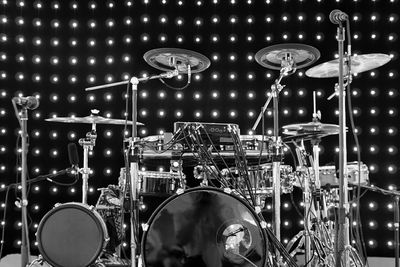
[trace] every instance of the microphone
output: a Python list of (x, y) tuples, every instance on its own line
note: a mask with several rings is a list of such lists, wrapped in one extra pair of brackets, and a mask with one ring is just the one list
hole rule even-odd
[(68, 146), (68, 156), (70, 164), (74, 167), (78, 168), (79, 166), (79, 157), (76, 144), (74, 143), (69, 143)]
[(340, 24), (345, 21), (348, 20), (348, 15), (345, 13), (337, 9), (336, 9), (332, 11), (331, 12), (329, 16), (330, 21), (334, 24)]
[(27, 96), (29, 97), (13, 97), (12, 101), (17, 104), (27, 108), (28, 109), (32, 110), (36, 109), (39, 105), (39, 101), (36, 97), (32, 96)]

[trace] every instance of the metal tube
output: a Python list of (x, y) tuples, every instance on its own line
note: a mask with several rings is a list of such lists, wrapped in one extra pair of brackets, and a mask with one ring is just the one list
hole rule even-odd
[(21, 111), (21, 150), (22, 148), (21, 157), (21, 192), (22, 196), (21, 203), (22, 224), (21, 231), (22, 229), (21, 236), (21, 266), (24, 267), (28, 264), (30, 256), (29, 237), (27, 215), (27, 207), (28, 203), (27, 196), (27, 156), (28, 150), (27, 135), (27, 121), (28, 119), (27, 110), (24, 106)]

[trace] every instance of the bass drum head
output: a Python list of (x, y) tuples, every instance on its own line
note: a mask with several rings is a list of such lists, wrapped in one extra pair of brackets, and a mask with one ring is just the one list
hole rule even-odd
[(37, 233), (38, 247), (41, 254), (48, 263), (55, 267), (82, 267), (90, 265), (98, 258), (104, 247), (108, 236), (105, 224), (97, 212), (88, 208), (88, 206), (78, 203), (66, 203), (58, 206), (53, 209), (44, 216), (39, 225)]
[(236, 196), (226, 193), (219, 189), (215, 188), (202, 187), (188, 190), (182, 194), (172, 196), (161, 204), (151, 216), (142, 237), (142, 251), (143, 261), (146, 267), (164, 267), (171, 266), (178, 267), (182, 266), (198, 267), (226, 267), (230, 266), (245, 267), (264, 266), (266, 259), (267, 244), (265, 231), (260, 224), (260, 220), (248, 203)]

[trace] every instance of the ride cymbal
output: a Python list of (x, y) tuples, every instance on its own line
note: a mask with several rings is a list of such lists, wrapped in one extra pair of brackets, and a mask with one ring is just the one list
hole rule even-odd
[[(364, 72), (370, 70), (377, 68), (389, 62), (391, 58), (389, 55), (383, 54), (375, 53), (373, 54), (368, 54), (351, 56), (351, 74)], [(305, 73), (308, 77), (317, 78), (322, 78), (339, 77), (339, 59), (335, 59), (330, 61), (323, 63), (308, 69)], [(349, 73), (347, 62), (344, 62), (343, 69), (343, 75), (348, 77)]]

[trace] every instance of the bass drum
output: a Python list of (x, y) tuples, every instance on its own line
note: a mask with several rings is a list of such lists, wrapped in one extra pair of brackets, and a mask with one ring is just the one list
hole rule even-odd
[(244, 200), (235, 195), (226, 193), (220, 189), (208, 187), (201, 187), (188, 190), (181, 194), (173, 195), (162, 203), (154, 212), (145, 226), (142, 238), (142, 259), (145, 267), (165, 267), (169, 266), (180, 267), (229, 267), (233, 266), (242, 267), (264, 266), (266, 259), (267, 243), (265, 230), (261, 226), (261, 220), (250, 205)]
[(45, 261), (54, 267), (81, 267), (88, 266), (96, 261), (100, 255), (108, 241), (108, 235), (106, 226), (100, 215), (94, 210), (87, 205), (80, 203), (71, 202), (71, 203), (60, 204), (46, 214), (41, 221), (38, 227), (37, 236), (38, 246), (39, 250)]

